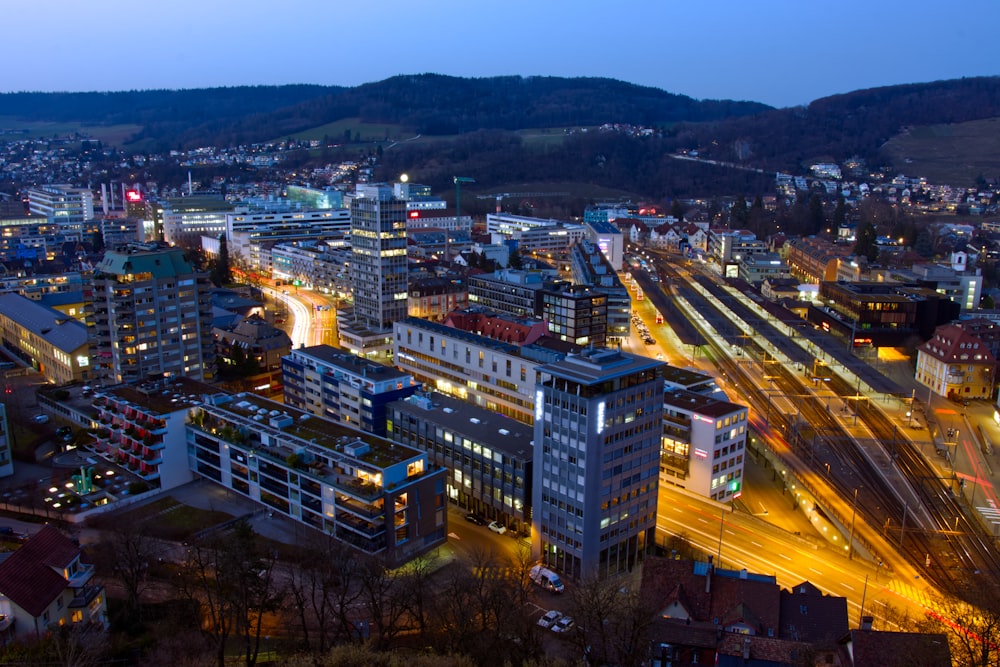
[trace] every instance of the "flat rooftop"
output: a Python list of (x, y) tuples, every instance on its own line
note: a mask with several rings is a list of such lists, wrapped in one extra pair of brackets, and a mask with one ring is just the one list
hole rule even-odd
[(513, 458), (531, 462), (533, 455), (533, 428), (508, 417), (445, 394), (430, 392), (412, 396), (389, 404), (387, 410), (396, 410), (423, 420), (428, 420), (489, 448), (509, 455)]

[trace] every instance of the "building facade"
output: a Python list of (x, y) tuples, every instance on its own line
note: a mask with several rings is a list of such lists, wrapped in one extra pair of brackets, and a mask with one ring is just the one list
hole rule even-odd
[(960, 400), (992, 398), (997, 364), (996, 360), (986, 344), (967, 331), (956, 325), (951, 324), (939, 327), (932, 338), (918, 347), (915, 380), (940, 396)]
[(575, 579), (594, 574), (605, 575), (631, 569), (653, 543), (656, 520), (659, 455), (663, 414), (663, 384), (656, 373), (662, 363), (614, 350), (592, 348), (540, 367), (541, 379), (536, 386), (534, 450), (533, 515), (533, 551), (547, 565)]
[(533, 429), (512, 419), (447, 395), (432, 392), (417, 394), (388, 405), (388, 435), (394, 440), (427, 452), (432, 462), (448, 470), (447, 493), (449, 500), (466, 510), (503, 525), (509, 530), (527, 535), (530, 529), (533, 452), (531, 444)]
[(419, 388), (413, 376), (386, 365), (379, 364), (325, 345), (294, 349), (281, 360), (285, 404), (347, 426), (382, 436), (386, 436), (386, 405), (411, 395)]
[(398, 368), (422, 382), (428, 387), (512, 418), (526, 424), (532, 424), (534, 408), (534, 385), (539, 361), (523, 354), (524, 348), (511, 343), (503, 342), (430, 321), (409, 318), (395, 323), (393, 339), (394, 343), (394, 359)]
[(426, 453), (392, 441), (352, 429), (252, 394), (215, 395), (192, 410), (187, 428), (189, 465), (193, 471), (292, 519), (330, 535), (368, 555), (382, 557), (387, 567), (396, 567), (414, 557), (442, 545), (448, 539), (445, 491), (446, 470), (432, 466)]
[(91, 380), (93, 374), (87, 328), (82, 322), (59, 311), (17, 294), (0, 294), (0, 341), (6, 349), (40, 372), (49, 381), (58, 384)]
[(354, 353), (379, 362), (390, 362), (392, 353), (392, 323), (407, 318), (408, 301), (407, 282), (408, 278), (406, 224), (406, 202), (394, 197), (391, 186), (379, 185), (359, 185), (351, 204), (351, 240), (352, 254), (351, 271), (354, 301), (353, 313), (339, 321), (340, 346)]
[(134, 244), (118, 250), (109, 251), (93, 273), (94, 303), (92, 315), (94, 338), (92, 363), (94, 376), (115, 383), (144, 380), (152, 374), (166, 374), (210, 381), (215, 372), (215, 355), (212, 328), (211, 284), (207, 273), (195, 271), (180, 249), (162, 247), (156, 244)]
[(32, 215), (44, 216), (53, 222), (63, 226), (67, 225), (74, 226), (78, 229), (81, 224), (94, 218), (94, 196), (92, 191), (86, 188), (79, 188), (64, 184), (55, 184), (30, 188), (27, 192), (29, 210)]
[(724, 401), (724, 394), (717, 392), (704, 393), (672, 388), (664, 393), (663, 433), (660, 457), (660, 482), (681, 487), (707, 498), (721, 502), (727, 502), (738, 496), (742, 489), (748, 421), (748, 407)]

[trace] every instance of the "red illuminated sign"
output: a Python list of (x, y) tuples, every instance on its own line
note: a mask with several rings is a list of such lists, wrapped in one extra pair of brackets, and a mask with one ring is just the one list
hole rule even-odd
[(420, 217), (420, 212), (416, 210), (413, 210), (408, 213), (409, 218), (412, 219), (416, 219)]
[(142, 196), (140, 192), (136, 190), (126, 190), (126, 197), (129, 202), (138, 202), (142, 201)]

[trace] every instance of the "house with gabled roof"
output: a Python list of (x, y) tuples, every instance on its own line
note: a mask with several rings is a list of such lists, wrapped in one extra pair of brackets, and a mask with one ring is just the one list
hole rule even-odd
[(955, 324), (948, 324), (936, 328), (932, 337), (917, 348), (915, 379), (938, 395), (958, 400), (988, 398), (992, 396), (997, 363), (995, 358), (987, 345), (975, 335)]
[(104, 588), (91, 582), (94, 572), (93, 564), (83, 562), (80, 547), (54, 527), (46, 525), (19, 548), (0, 562), (0, 637), (6, 640), (24, 640), (41, 638), (53, 627), (75, 624), (91, 625), (95, 630), (104, 631), (108, 628), (106, 598)]
[(846, 598), (823, 595), (812, 583), (803, 582), (789, 591), (781, 590), (773, 576), (717, 568), (711, 563), (667, 559), (647, 558), (643, 566), (642, 590), (649, 608), (657, 610), (651, 628), (650, 664), (656, 667), (682, 667), (707, 664), (723, 666), (766, 665), (775, 667), (798, 665), (808, 656), (821, 656), (832, 661), (841, 650), (841, 640), (848, 628)]

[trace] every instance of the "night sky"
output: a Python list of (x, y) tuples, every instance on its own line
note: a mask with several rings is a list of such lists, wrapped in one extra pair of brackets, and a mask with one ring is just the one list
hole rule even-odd
[(803, 105), (819, 97), (877, 86), (997, 74), (999, 49), (993, 32), (1000, 23), (1000, 2), (989, 0), (930, 1), (690, 0), (610, 0), (601, 2), (448, 0), (352, 2), (344, 0), (172, 0), (168, 2), (36, 0), (6, 8), (7, 25), (0, 43), (0, 91), (92, 91), (300, 83), (352, 86), (397, 75), (432, 72), (460, 76), (533, 75), (610, 77), (698, 98), (753, 100), (776, 106)]

